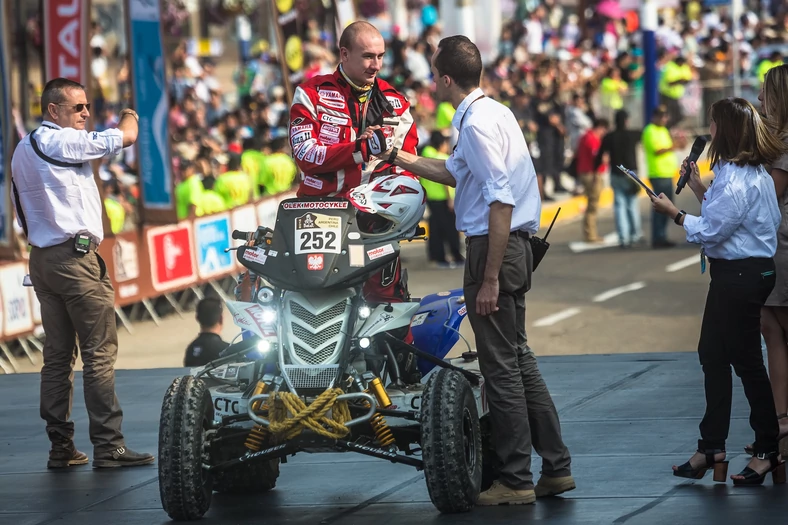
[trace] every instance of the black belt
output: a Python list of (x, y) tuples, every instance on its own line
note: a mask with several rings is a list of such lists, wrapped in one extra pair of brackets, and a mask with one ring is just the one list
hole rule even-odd
[[(45, 248), (41, 248), (33, 245), (29, 243), (31, 247), (32, 246), (39, 249), (44, 249), (57, 247), (62, 246), (66, 246), (73, 247), (75, 242), (75, 236), (65, 241), (56, 245), (50, 246)], [(90, 242), (89, 249), (91, 251), (98, 251), (98, 244), (91, 240)]]
[[(530, 233), (523, 230), (514, 230), (509, 233), (510, 236), (515, 235), (519, 236), (529, 241), (531, 235)], [(470, 240), (480, 238), (488, 237), (490, 234), (480, 234), (482, 235), (466, 236), (466, 239)]]

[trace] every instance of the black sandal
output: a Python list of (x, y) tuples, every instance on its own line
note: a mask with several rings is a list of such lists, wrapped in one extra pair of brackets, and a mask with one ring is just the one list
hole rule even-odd
[[(752, 456), (754, 453), (754, 449), (752, 444), (744, 446), (744, 451)], [(778, 435), (778, 443), (782, 441), (783, 439), (788, 438), (788, 432)], [(782, 419), (788, 418), (788, 414), (784, 414), (777, 416), (778, 421)]]
[(769, 460), (771, 466), (766, 471), (760, 474), (748, 466), (743, 469), (738, 475), (743, 476), (745, 479), (733, 479), (734, 486), (743, 486), (762, 485), (767, 474), (772, 473), (773, 484), (784, 484), (786, 481), (785, 461), (780, 461), (780, 454), (777, 451), (766, 454), (759, 454), (753, 457), (762, 460)]
[(693, 469), (689, 461), (677, 467), (673, 472), (674, 476), (692, 479), (702, 479), (710, 468), (713, 468), (714, 472), (713, 478), (715, 482), (726, 482), (727, 471), (729, 462), (727, 460), (715, 461), (715, 454), (726, 453), (725, 449), (711, 449), (703, 450), (697, 449), (698, 452), (705, 455), (705, 465)]

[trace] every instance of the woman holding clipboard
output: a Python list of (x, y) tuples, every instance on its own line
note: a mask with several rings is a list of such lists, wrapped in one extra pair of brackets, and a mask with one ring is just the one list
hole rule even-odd
[(709, 155), (715, 179), (708, 189), (702, 182), (695, 163), (688, 167), (686, 158), (681, 170), (691, 169), (689, 185), (702, 205), (700, 216), (693, 216), (677, 209), (665, 195), (651, 196), (654, 210), (669, 217), (685, 229), (687, 241), (702, 246), (702, 272), (709, 258), (711, 279), (702, 324), (698, 352), (705, 379), (706, 412), (699, 426), (701, 436), (696, 453), (684, 464), (672, 467), (675, 476), (700, 479), (712, 467), (715, 481), (725, 481), (727, 470), (725, 447), (729, 431), (732, 394), (731, 365), (741, 380), (751, 409), (750, 422), (755, 434), (754, 454), (747, 467), (739, 474), (731, 476), (735, 485), (760, 485), (771, 471), (775, 483), (785, 483), (785, 466), (778, 454), (778, 423), (769, 379), (763, 362), (760, 338), (760, 310), (775, 285), (774, 257), (777, 242), (776, 235), (781, 219), (774, 182), (762, 165), (771, 163), (785, 153), (788, 147), (770, 133), (753, 105), (741, 98), (727, 98), (714, 103), (710, 109), (710, 128), (711, 140)]

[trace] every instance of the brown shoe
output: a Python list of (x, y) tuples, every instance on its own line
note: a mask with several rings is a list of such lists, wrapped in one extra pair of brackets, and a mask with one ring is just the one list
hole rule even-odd
[(63, 468), (71, 466), (83, 465), (87, 464), (89, 460), (87, 455), (77, 450), (72, 440), (64, 439), (53, 441), (49, 455), (49, 459), (47, 463), (47, 468), (51, 469), (56, 468)]
[(572, 476), (558, 477), (553, 477), (542, 475), (539, 480), (535, 488), (535, 494), (538, 498), (558, 495), (576, 488), (575, 482)]
[(496, 480), (489, 489), (480, 494), (476, 504), (478, 506), (515, 505), (520, 505), (531, 504), (536, 501), (535, 490), (519, 490), (513, 489)]
[(119, 447), (118, 449), (103, 453), (98, 454), (94, 457), (93, 464), (93, 468), (103, 468), (128, 467), (145, 465), (153, 463), (155, 459), (153, 455), (146, 453), (137, 453), (125, 447)]

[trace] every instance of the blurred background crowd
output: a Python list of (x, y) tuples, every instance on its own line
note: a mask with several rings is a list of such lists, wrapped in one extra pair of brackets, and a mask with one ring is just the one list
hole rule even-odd
[[(289, 191), (299, 180), (287, 143), (288, 103), (266, 1), (243, 16), (232, 17), (214, 8), (195, 13), (196, 1), (162, 0), (170, 105), (169, 119), (179, 218), (221, 211), (266, 196)], [(601, 117), (611, 122), (622, 107), (629, 112), (629, 127), (641, 130), (650, 120), (643, 115), (643, 49), (637, 11), (626, 11), (618, 0), (559, 1), (499, 0), (504, 21), (493, 53), (487, 53), (484, 86), (486, 93), (510, 106), (520, 122), (542, 182), (544, 200), (580, 192), (575, 156), (580, 140)], [(764, 73), (788, 56), (788, 2), (773, 0), (746, 1), (737, 33), (729, 6), (694, 0), (677, 0), (659, 11), (657, 36), (660, 103), (668, 110), (667, 126), (673, 133), (703, 133), (708, 123), (706, 110), (714, 100), (733, 94), (734, 75), (740, 75), (742, 96), (755, 102)], [(434, 98), (429, 60), (444, 32), (438, 0), (356, 1), (359, 15), (375, 23), (388, 40), (386, 66), (380, 74), (409, 97), (421, 140), (420, 148), (430, 147), (429, 154), (446, 154), (455, 139), (451, 126), (453, 107)], [(94, 0), (90, 46), (94, 120), (98, 130), (116, 125), (118, 110), (129, 105), (131, 91), (121, 2)], [(297, 0), (303, 42), (305, 78), (332, 71), (336, 66), (336, 38), (328, 1)], [(135, 153), (132, 147), (100, 167), (113, 232), (135, 227), (138, 191)], [(22, 135), (36, 126), (36, 96), (41, 83), (30, 79), (29, 112), (16, 105), (17, 129)], [(40, 13), (31, 5), (23, 35), (28, 41), (24, 51), (34, 58), (40, 41)], [(406, 7), (405, 24), (396, 23), (388, 8), (394, 2)], [(734, 61), (733, 43), (738, 43), (739, 59)]]

